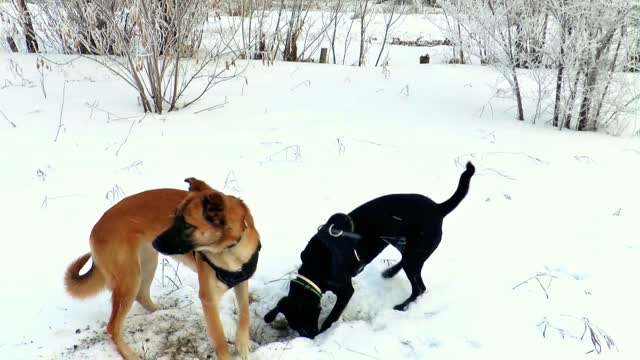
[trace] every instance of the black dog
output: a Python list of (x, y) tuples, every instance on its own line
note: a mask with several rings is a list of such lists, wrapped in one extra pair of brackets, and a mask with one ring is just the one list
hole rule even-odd
[[(471, 178), (475, 172), (475, 168), (469, 161), (459, 180), (458, 188), (451, 198), (440, 204), (420, 194), (391, 194), (374, 199), (358, 207), (348, 214), (337, 213), (331, 216), (325, 225), (321, 226), (301, 253), (302, 264), (298, 271), (298, 276), (290, 282), (288, 295), (279, 300), (276, 307), (263, 316), (267, 323), (273, 322), (278, 313), (283, 313), (290, 327), (304, 337), (312, 338), (329, 328), (342, 314), (354, 292), (351, 279), (359, 273), (390, 244), (403, 255), (400, 261), (382, 273), (383, 278), (391, 278), (403, 269), (409, 280), (412, 288), (411, 296), (393, 308), (402, 311), (426, 290), (421, 274), (422, 266), (441, 242), (443, 218), (460, 204), (468, 192)], [(320, 314), (320, 302), (322, 294), (331, 290), (336, 296), (336, 303), (318, 332), (318, 318)]]

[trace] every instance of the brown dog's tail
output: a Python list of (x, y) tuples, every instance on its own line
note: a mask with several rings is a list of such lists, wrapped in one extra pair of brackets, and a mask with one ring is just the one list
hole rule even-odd
[(91, 253), (86, 253), (70, 264), (66, 271), (64, 281), (67, 292), (73, 297), (78, 298), (86, 298), (95, 295), (104, 288), (106, 283), (103, 275), (94, 262), (89, 270), (89, 271), (81, 275), (79, 273), (82, 268), (87, 262), (91, 256)]

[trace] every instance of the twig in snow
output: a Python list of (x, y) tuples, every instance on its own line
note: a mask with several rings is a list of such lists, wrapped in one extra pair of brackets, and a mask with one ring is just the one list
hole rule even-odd
[[(168, 279), (175, 287), (176, 290), (182, 287), (183, 283), (178, 273), (180, 265), (180, 262), (177, 262), (175, 268), (167, 258), (163, 258), (162, 263), (162, 285), (164, 288), (164, 278)], [(165, 274), (165, 267), (169, 266), (168, 267), (173, 271), (173, 278)]]
[[(277, 155), (284, 154), (285, 161), (297, 161), (301, 160), (301, 153), (299, 145), (290, 145), (264, 158), (260, 163), (262, 164), (268, 162), (272, 162)], [(290, 159), (291, 156), (294, 159)]]
[(138, 160), (129, 165), (125, 167), (122, 167), (121, 170), (125, 170), (129, 171), (132, 169), (139, 169), (137, 168), (143, 164), (143, 162), (139, 160)]
[(538, 283), (543, 291), (547, 299), (549, 299), (549, 295), (546, 288), (543, 286), (538, 277), (535, 278), (535, 279)]
[(234, 171), (232, 169), (227, 175), (223, 186), (223, 190), (227, 190), (237, 193), (235, 194), (240, 194), (241, 190), (240, 186)]
[(13, 128), (16, 128), (17, 127), (15, 123), (14, 123), (6, 116), (2, 110), (0, 110), (0, 115), (2, 115)]
[(121, 187), (117, 184), (113, 186), (113, 188), (106, 193), (106, 199), (110, 201), (113, 205), (125, 196), (125, 193)]
[(48, 197), (50, 196), (46, 195), (45, 196), (41, 204), (41, 208), (47, 208), (48, 206), (48, 201), (50, 200), (54, 200), (66, 198), (73, 197), (83, 196), (83, 194), (69, 194), (67, 195), (63, 195)]
[(578, 162), (585, 163), (595, 163), (595, 161), (591, 158), (589, 156), (583, 155), (574, 155), (574, 157)]
[(600, 354), (602, 351), (602, 344), (603, 340), (608, 349), (618, 349), (612, 337), (602, 329), (591, 322), (589, 318), (585, 317), (579, 317), (561, 314), (561, 316), (572, 318), (583, 323), (583, 330), (580, 336), (573, 334), (569, 331), (555, 326), (545, 317), (538, 325), (538, 327), (543, 327), (542, 336), (546, 338), (548, 328), (549, 329), (553, 329), (557, 331), (563, 339), (568, 336), (584, 342), (585, 335), (589, 334), (589, 339), (594, 348), (586, 352), (586, 354), (594, 352)]
[(408, 84), (406, 85), (401, 89), (400, 94), (401, 94), (407, 97), (409, 96), (409, 86)]
[[(544, 272), (540, 272), (530, 277), (524, 281), (516, 285), (511, 289), (514, 290), (523, 285), (534, 279), (536, 280), (540, 287), (543, 291), (547, 299), (549, 299), (549, 295), (548, 290), (550, 287), (553, 279), (558, 277), (554, 275)], [(541, 277), (548, 277), (549, 281), (546, 287), (543, 285), (539, 278)]]
[(310, 80), (306, 80), (296, 85), (292, 88), (291, 87), (290, 91), (294, 91), (295, 90), (299, 87), (303, 85), (306, 85), (307, 87), (311, 87), (311, 82)]
[(345, 349), (352, 352), (360, 355), (366, 357), (377, 360), (381, 360), (381, 359), (368, 354), (345, 347)]
[(481, 139), (486, 140), (487, 140), (491, 143), (494, 144), (496, 141), (495, 131), (491, 131), (493, 132), (490, 132), (481, 137)]
[(64, 106), (65, 99), (66, 85), (66, 80), (63, 84), (62, 99), (61, 107), (60, 109), (59, 122), (54, 142), (57, 142), (58, 137), (61, 129), (63, 125), (62, 121), (62, 117)]
[(339, 155), (343, 155), (346, 149), (345, 144), (341, 142), (341, 138), (339, 137), (335, 140), (337, 140), (338, 148), (338, 153)]
[(107, 123), (111, 122), (112, 121), (119, 121), (132, 119), (136, 117), (137, 116), (132, 116), (124, 117), (120, 116), (108, 111), (103, 109), (99, 107), (99, 101), (96, 99), (93, 103), (85, 102), (85, 106), (86, 106), (91, 110), (89, 118), (91, 119), (93, 116), (94, 111), (99, 111), (106, 114), (107, 118)]
[(46, 179), (47, 174), (42, 170), (38, 168), (36, 174), (38, 178), (44, 182)]
[(470, 153), (461, 155), (455, 158), (456, 165), (463, 166), (464, 162), (461, 159), (468, 156), (475, 158), (490, 155), (514, 155), (523, 156), (538, 164), (549, 165), (549, 162), (537, 157), (524, 152), (485, 152), (481, 153)]
[(202, 112), (207, 111), (216, 110), (224, 107), (227, 103), (227, 98), (225, 95), (225, 99), (224, 103), (215, 105), (204, 109), (199, 110), (194, 112), (194, 114), (198, 114)]
[(278, 278), (273, 280), (268, 281), (264, 283), (265, 285), (268, 284), (280, 281), (287, 281), (290, 279), (286, 278), (289, 274), (290, 275), (296, 271), (292, 270), (284, 274)]
[(512, 180), (514, 181), (518, 179), (516, 179), (505, 174), (499, 171), (492, 168), (485, 169), (493, 172), (497, 174), (510, 180)]
[(590, 339), (594, 347), (595, 348), (585, 353), (588, 354), (594, 352), (594, 351), (600, 354), (602, 350), (602, 345), (600, 339), (600, 337), (604, 338), (606, 346), (610, 349), (615, 347), (617, 351), (617, 348), (614, 341), (605, 331), (598, 327), (592, 324), (588, 318), (584, 317), (582, 320), (584, 321), (584, 330), (582, 335), (580, 339), (582, 340), (587, 332), (589, 332)]
[[(117, 157), (119, 154), (119, 152), (122, 148), (127, 142), (129, 137), (136, 122), (136, 120), (131, 121), (131, 125), (125, 138), (118, 148), (115, 154)], [(146, 117), (146, 113), (143, 117), (138, 120), (138, 122), (140, 122)]]

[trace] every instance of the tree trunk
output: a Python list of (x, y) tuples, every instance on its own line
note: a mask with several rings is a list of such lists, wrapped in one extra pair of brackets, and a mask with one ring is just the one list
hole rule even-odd
[(337, 30), (338, 22), (338, 11), (337, 11), (333, 14), (334, 16), (333, 20), (334, 26), (332, 36), (330, 41), (332, 56), (333, 60), (333, 64), (337, 63), (336, 59), (335, 44)]
[(625, 32), (625, 28), (623, 25), (620, 30), (620, 37), (615, 50), (614, 56), (609, 69), (610, 75), (603, 91), (599, 102), (597, 105), (595, 120), (599, 119), (604, 100), (608, 92), (609, 87), (611, 83), (611, 80), (615, 72), (615, 68), (624, 36)]
[(366, 30), (365, 25), (365, 20), (367, 12), (368, 6), (368, 0), (362, 0), (360, 1), (364, 1), (364, 6), (362, 10), (361, 19), (360, 17), (361, 22), (360, 43), (360, 50), (359, 57), (358, 66), (362, 66), (364, 63), (364, 59), (365, 37), (366, 33), (365, 35)]
[(391, 25), (393, 22), (394, 17), (395, 13), (395, 4), (394, 4), (391, 10), (390, 16), (388, 21), (385, 25), (385, 30), (381, 48), (375, 63), (376, 68), (377, 67), (382, 54), (385, 48), (385, 47), (390, 29)]
[(600, 41), (591, 64), (585, 78), (584, 95), (581, 104), (579, 114), (578, 131), (586, 130), (590, 130), (594, 128), (596, 119), (591, 119), (589, 118), (591, 107), (594, 88), (597, 82), (600, 71), (599, 66), (600, 60), (605, 51), (609, 47), (617, 28), (613, 28)]
[(564, 120), (563, 124), (565, 128), (570, 129), (572, 120), (573, 108), (575, 104), (575, 100), (577, 93), (577, 87), (580, 79), (581, 71), (578, 71), (573, 86), (570, 90), (570, 94), (565, 115), (563, 118)]
[(544, 49), (546, 44), (546, 38), (548, 23), (548, 19), (549, 15), (547, 12), (544, 17), (541, 36), (542, 38), (538, 48), (534, 49), (533, 52), (534, 53), (531, 60), (533, 64), (538, 65), (542, 64), (543, 58)]
[[(509, 20), (508, 13), (507, 15), (507, 25), (508, 47), (508, 52), (511, 67), (513, 82), (513, 89), (515, 93), (517, 103), (518, 113), (518, 120), (524, 121), (524, 114), (523, 110), (522, 99), (516, 68), (516, 63), (514, 58), (512, 45), (513, 41), (511, 30), (511, 24)], [(505, 6), (507, 4), (505, 0)]]
[(18, 0), (18, 4), (22, 15), (23, 25), (25, 34), (26, 42), (26, 46), (29, 53), (34, 53), (39, 52), (39, 46), (36, 37), (29, 10), (28, 9), (25, 0)]
[[(562, 25), (561, 33), (560, 48), (560, 55), (556, 80), (556, 89), (554, 109), (553, 118), (553, 126), (559, 126), (559, 118), (561, 101), (561, 97), (563, 80), (563, 76), (565, 65), (565, 50), (567, 34), (569, 35), (570, 36), (572, 32), (572, 27), (570, 26), (565, 29), (566, 23)], [(565, 35), (565, 31), (568, 33)]]
[[(464, 64), (464, 53), (461, 44), (460, 49), (460, 64)], [(458, 23), (458, 34), (462, 45), (462, 41), (461, 28), (460, 23)]]
[(517, 23), (515, 25), (515, 32), (516, 30), (515, 39), (515, 68), (526, 68), (526, 57), (522, 31), (522, 27), (521, 23), (522, 19), (520, 15), (515, 15)]
[(19, 52), (18, 48), (14, 40), (11, 36), (7, 36), (6, 39), (12, 52)]
[(524, 117), (522, 99), (521, 92), (515, 66), (513, 67), (512, 68), (512, 74), (514, 82), (514, 88), (517, 104), (518, 113), (518, 117), (517, 119), (521, 121), (524, 121)]

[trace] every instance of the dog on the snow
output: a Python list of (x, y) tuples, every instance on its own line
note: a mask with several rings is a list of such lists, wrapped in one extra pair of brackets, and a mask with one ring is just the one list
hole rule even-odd
[[(260, 235), (255, 227), (249, 207), (240, 199), (213, 189), (204, 182), (195, 178), (188, 178), (189, 191), (174, 189), (153, 189), (126, 197), (105, 212), (92, 229), (89, 243), (92, 251), (79, 257), (67, 269), (64, 280), (67, 292), (75, 298), (86, 298), (94, 295), (106, 288), (112, 292), (112, 310), (107, 329), (119, 354), (126, 360), (142, 359), (126, 342), (123, 335), (125, 319), (135, 300), (151, 313), (161, 308), (151, 300), (150, 289), (158, 261), (158, 252), (169, 256), (184, 264), (197, 273), (199, 284), (199, 295), (210, 339), (215, 346), (217, 359), (232, 360), (218, 311), (218, 302), (228, 290), (233, 287), (238, 304), (239, 316), (235, 342), (237, 351), (242, 359), (247, 359), (250, 351), (250, 324), (248, 280), (255, 272), (261, 247)], [(79, 272), (91, 257), (93, 261), (91, 268), (84, 275)]]
[[(383, 278), (391, 278), (403, 269), (410, 283), (412, 290), (410, 296), (403, 302), (393, 308), (402, 312), (426, 290), (421, 274), (423, 264), (437, 248), (441, 240), (443, 219), (458, 206), (468, 193), (471, 178), (475, 172), (474, 164), (467, 162), (465, 171), (461, 174), (456, 192), (447, 200), (439, 204), (422, 194), (392, 194), (379, 197), (361, 205), (348, 214), (338, 213), (332, 215), (310, 240), (300, 255), (302, 263), (295, 279), (290, 281), (288, 295), (280, 299), (275, 307), (264, 316), (265, 322), (271, 323), (280, 312), (284, 315), (290, 327), (304, 337), (313, 338), (328, 329), (340, 316), (349, 302), (354, 292), (351, 279), (358, 274), (390, 244), (401, 253), (401, 261), (382, 272)], [(318, 331), (318, 323), (322, 294), (328, 290), (336, 295), (336, 303)]]

